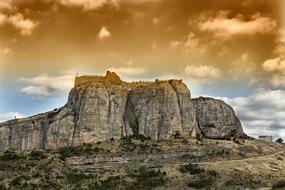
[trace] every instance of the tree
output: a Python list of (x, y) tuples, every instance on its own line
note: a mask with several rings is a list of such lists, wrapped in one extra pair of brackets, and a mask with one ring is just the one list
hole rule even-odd
[(283, 143), (283, 139), (281, 138), (279, 138), (274, 142)]

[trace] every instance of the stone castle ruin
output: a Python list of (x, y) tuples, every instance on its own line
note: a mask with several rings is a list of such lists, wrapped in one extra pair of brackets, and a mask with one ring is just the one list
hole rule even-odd
[[(105, 76), (101, 75), (90, 75), (76, 76), (75, 79), (75, 87), (84, 86), (84, 85), (100, 83), (105, 83), (107, 82), (115, 84), (121, 84), (126, 85), (130, 87), (136, 87), (148, 85), (155, 83), (161, 83), (170, 81), (168, 80), (161, 80), (157, 79), (154, 81), (138, 81), (126, 82), (121, 80), (119, 76), (116, 73), (108, 71), (107, 72)], [(176, 80), (178, 81), (182, 83), (182, 80)]]
[(44, 149), (56, 149), (69, 146), (76, 146), (86, 143), (93, 143), (106, 140), (112, 138), (119, 138), (135, 134), (139, 134), (150, 137), (154, 139), (171, 139), (177, 134), (186, 139), (195, 138), (199, 136), (212, 139), (244, 138), (246, 136), (243, 132), (241, 124), (233, 109), (229, 105), (222, 101), (211, 98), (200, 98), (192, 99), (190, 91), (184, 83), (180, 80), (158, 80), (152, 81), (126, 82), (121, 80), (119, 76), (115, 73), (108, 71), (105, 76), (76, 76), (75, 83), (69, 94), (68, 102), (62, 107), (46, 113), (36, 115), (28, 118), (11, 120), (0, 124), (0, 150), (4, 150), (8, 148), (21, 150)]

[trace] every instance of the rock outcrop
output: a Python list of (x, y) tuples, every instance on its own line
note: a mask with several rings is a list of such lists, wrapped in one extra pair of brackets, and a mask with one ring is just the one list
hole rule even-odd
[(211, 98), (200, 97), (192, 99), (192, 102), (196, 110), (196, 117), (199, 130), (200, 128), (201, 135), (207, 138), (214, 139), (229, 139), (233, 137), (242, 138), (246, 137), (242, 129), (241, 123), (239, 119), (236, 115), (232, 107), (224, 102), (224, 101)]
[(201, 134), (208, 138), (217, 138), (222, 139), (232, 137), (244, 137), (241, 125), (233, 110), (230, 106), (219, 100), (205, 98), (191, 99), (191, 94), (186, 85), (180, 80), (175, 80), (147, 82), (136, 82), (128, 83), (121, 80), (115, 73), (107, 72), (106, 76), (84, 76), (76, 77), (74, 88), (71, 90), (67, 104), (61, 108), (42, 114), (23, 119), (15, 119), (0, 124), (0, 151), (8, 148), (25, 150), (38, 149), (55, 149), (68, 146), (76, 146), (86, 143), (91, 143), (101, 141), (112, 138), (119, 138), (137, 133), (156, 139), (169, 139), (178, 134), (187, 139), (196, 137)]

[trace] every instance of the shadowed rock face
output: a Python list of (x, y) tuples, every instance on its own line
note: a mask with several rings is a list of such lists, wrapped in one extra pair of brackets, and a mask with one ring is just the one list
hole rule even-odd
[(211, 138), (226, 138), (243, 136), (242, 128), (238, 119), (230, 106), (219, 100), (201, 98), (193, 100), (189, 91), (185, 84), (180, 80), (129, 83), (122, 81), (115, 73), (107, 72), (106, 76), (102, 77), (98, 76), (89, 76), (77, 77), (74, 88), (71, 90), (67, 104), (61, 108), (46, 113), (23, 119), (16, 119), (0, 124), (0, 151), (9, 148), (25, 150), (38, 149), (55, 149), (68, 146), (76, 146), (85, 143), (91, 143), (101, 141), (112, 138), (119, 138), (133, 134), (134, 130), (130, 124), (135, 121), (140, 134), (156, 139), (169, 139), (178, 133), (183, 137), (187, 139), (195, 136), (200, 133), (206, 137)]

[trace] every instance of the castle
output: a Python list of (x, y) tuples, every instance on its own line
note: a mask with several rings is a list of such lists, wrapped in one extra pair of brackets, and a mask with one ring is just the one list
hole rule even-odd
[[(154, 83), (171, 81), (169, 80), (161, 80), (157, 79), (154, 81), (138, 81), (128, 82), (122, 81), (118, 75), (114, 72), (107, 71), (105, 76), (101, 75), (88, 75), (76, 76), (75, 79), (75, 87), (79, 87), (85, 85), (89, 85), (93, 83), (106, 83), (118, 84), (127, 85), (131, 87), (134, 86), (143, 86), (148, 85)], [(176, 80), (178, 81), (182, 83), (182, 80)]]
[(93, 143), (106, 140), (112, 138), (119, 138), (129, 136), (137, 133), (155, 139), (171, 139), (178, 134), (185, 139), (194, 138), (201, 135), (210, 139), (223, 139), (235, 137), (242, 138), (247, 136), (243, 133), (241, 124), (234, 111), (229, 105), (222, 101), (211, 98), (202, 98), (192, 99), (190, 91), (184, 83), (180, 80), (161, 80), (149, 81), (127, 82), (121, 80), (119, 76), (115, 73), (108, 71), (105, 76), (76, 76), (74, 88), (71, 89), (67, 103), (62, 107), (49, 112), (22, 119), (16, 119), (2, 123), (0, 123), (0, 151), (8, 148), (22, 150), (45, 149), (57, 149), (63, 147), (74, 146), (78, 146), (84, 143)]

